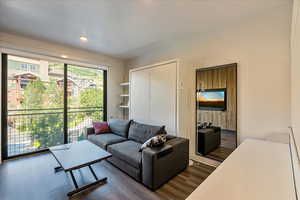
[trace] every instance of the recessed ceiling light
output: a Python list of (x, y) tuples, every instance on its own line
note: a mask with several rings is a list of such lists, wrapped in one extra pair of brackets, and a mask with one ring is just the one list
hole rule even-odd
[(61, 55), (62, 58), (68, 58), (68, 56), (66, 55)]
[(87, 37), (83, 36), (80, 36), (80, 40), (83, 41), (87, 41), (88, 40)]

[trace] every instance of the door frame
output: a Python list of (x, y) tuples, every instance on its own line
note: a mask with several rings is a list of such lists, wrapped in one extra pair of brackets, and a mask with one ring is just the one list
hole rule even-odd
[(1, 134), (1, 156), (2, 160), (6, 159), (7, 155), (7, 91), (7, 54), (2, 53), (1, 56)]
[[(195, 87), (194, 92), (195, 96), (194, 100), (195, 104), (194, 110), (195, 108), (195, 129), (194, 127), (195, 133), (195, 155), (207, 158), (208, 157), (202, 155), (198, 153), (197, 152), (198, 143), (197, 134), (197, 117), (198, 119), (197, 112), (197, 89), (197, 72), (200, 71), (204, 71), (223, 68), (234, 66), (236, 71), (236, 78), (235, 76), (236, 82), (236, 106), (235, 104), (236, 110), (236, 126), (235, 145), (236, 149), (239, 145), (239, 128), (238, 123), (239, 125), (238, 110), (238, 104), (239, 106), (238, 98), (238, 73), (239, 65), (237, 62), (233, 62), (235, 63), (232, 63), (220, 65), (208, 67), (196, 67), (194, 72), (195, 74)], [(218, 160), (210, 158), (207, 159), (209, 159), (214, 160), (219, 162)]]

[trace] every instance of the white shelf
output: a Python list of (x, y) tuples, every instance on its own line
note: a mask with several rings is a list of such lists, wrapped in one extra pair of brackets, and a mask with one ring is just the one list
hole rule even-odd
[(120, 84), (122, 86), (129, 86), (131, 84), (129, 82), (125, 82)]
[[(121, 94), (120, 95), (121, 98), (123, 102), (121, 105), (118, 106), (122, 109), (129, 109), (128, 103), (129, 99), (128, 96), (129, 98), (129, 94)], [(124, 82), (119, 84), (121, 85), (119, 86), (126, 87), (130, 85), (130, 82)], [(122, 91), (124, 92), (126, 93), (126, 91)], [(123, 98), (126, 97), (128, 98)]]
[(121, 105), (118, 107), (123, 108), (129, 108), (129, 106), (127, 105)]

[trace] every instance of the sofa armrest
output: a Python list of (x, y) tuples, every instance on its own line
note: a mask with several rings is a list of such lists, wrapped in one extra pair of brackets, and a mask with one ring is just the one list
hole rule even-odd
[(90, 135), (95, 134), (95, 131), (93, 126), (89, 126), (91, 127), (87, 127), (86, 130), (87, 135)]
[(159, 147), (145, 148), (143, 151), (144, 156), (147, 157), (155, 159), (159, 159), (165, 156), (173, 151), (173, 147), (170, 145), (163, 145), (165, 146)]
[(147, 148), (142, 151), (142, 181), (144, 185), (153, 190), (157, 189), (159, 187), (165, 183), (171, 178), (176, 175), (187, 167), (189, 162), (189, 139), (180, 138), (176, 137), (176, 138), (169, 140), (163, 147), (155, 148)]

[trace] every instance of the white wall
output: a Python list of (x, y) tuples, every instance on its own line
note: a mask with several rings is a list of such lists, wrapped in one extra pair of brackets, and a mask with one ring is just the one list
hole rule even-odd
[(291, 40), (291, 115), (292, 125), (294, 132), (296, 144), (292, 141), (292, 152), (294, 164), (294, 173), (296, 180), (296, 184), (298, 192), (298, 197), (300, 194), (300, 164), (297, 156), (296, 147), (300, 154), (300, 58), (299, 54), (300, 50), (300, 0), (294, 0), (293, 13), (292, 29)]
[(243, 141), (246, 137), (262, 138), (275, 133), (289, 133), (287, 128), (290, 124), (290, 48), (289, 44), (290, 36), (291, 12), (291, 5), (283, 7), (277, 9), (232, 25), (228, 25), (226, 30), (216, 32), (203, 35), (203, 34), (188, 36), (181, 38), (172, 38), (168, 41), (155, 44), (144, 51), (142, 56), (127, 61), (125, 65), (129, 68), (141, 66), (172, 59), (180, 58), (180, 80), (184, 89), (180, 91), (179, 104), (179, 134), (191, 139), (191, 149), (190, 150), (192, 158), (199, 159), (195, 154), (195, 95), (195, 68), (200, 67), (206, 67), (226, 64), (236, 62), (238, 63), (238, 132), (239, 142)]
[[(60, 58), (61, 55), (68, 55), (68, 59), (79, 61), (85, 63), (100, 65), (109, 65), (108, 76), (108, 92), (107, 96), (108, 100), (108, 118), (113, 117), (122, 117), (123, 113), (118, 107), (120, 100), (120, 96), (122, 89), (119, 84), (123, 81), (124, 71), (124, 65), (122, 60), (117, 59), (101, 54), (93, 52), (86, 51), (64, 46), (62, 45), (33, 39), (19, 36), (2, 32), (0, 32), (0, 49), (4, 47), (6, 48), (15, 49), (28, 52), (35, 53), (48, 56), (56, 57)], [(0, 66), (1, 68), (1, 61)]]
[(297, 141), (299, 153), (300, 151), (300, 98), (300, 58), (299, 54), (300, 50), (300, 4), (299, 0), (295, 0), (294, 2), (293, 15), (292, 32), (291, 41), (291, 107), (292, 113), (291, 111), (292, 124), (295, 134)]

